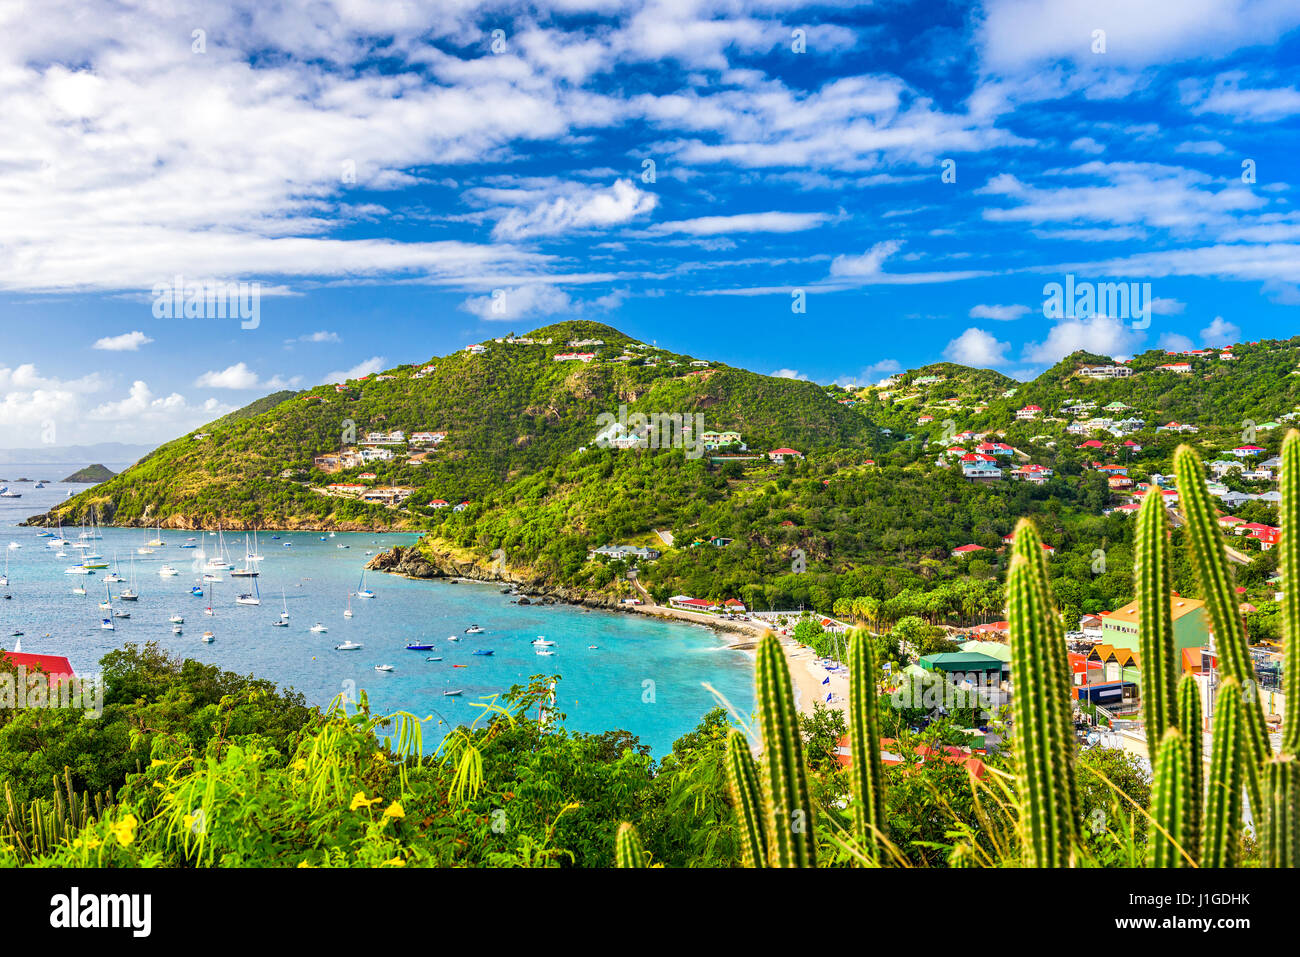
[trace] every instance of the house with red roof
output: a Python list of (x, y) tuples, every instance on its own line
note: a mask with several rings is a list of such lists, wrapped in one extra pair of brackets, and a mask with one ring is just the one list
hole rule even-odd
[(746, 611), (746, 606), (740, 600), (733, 598), (729, 598), (723, 602), (723, 610), (732, 613), (742, 613)]
[(1041, 407), (1034, 405), (1028, 405), (1016, 411), (1016, 420), (1032, 420), (1038, 418), (1042, 413)]
[(712, 602), (683, 595), (671, 596), (669, 602), (670, 607), (678, 608), (684, 610), (699, 612), (711, 612), (719, 610), (719, 606)]
[(1100, 449), (1104, 447), (1104, 444), (1098, 440), (1088, 440), (1075, 447), (1079, 449)]
[[(987, 769), (983, 761), (971, 751), (948, 745), (933, 747), (929, 745), (919, 745), (914, 749), (915, 765), (919, 766), (925, 762), (934, 759), (963, 766), (978, 780), (983, 778), (987, 773)], [(902, 765), (905, 759), (894, 738), (881, 738), (881, 762), (888, 767)], [(840, 737), (837, 743), (836, 760), (842, 766), (849, 766), (851, 759), (851, 753), (848, 734)]]
[(951, 551), (952, 557), (960, 558), (974, 553), (980, 551), (987, 550), (982, 546), (973, 543), (957, 547)]
[(69, 661), (65, 656), (0, 650), (0, 660), (4, 665), (14, 668), (25, 668), (28, 673), (41, 672), (49, 676), (49, 682), (52, 687), (77, 677)]
[(781, 448), (772, 450), (767, 453), (768, 458), (773, 462), (777, 464), (783, 464), (788, 460), (799, 460), (803, 458), (803, 454), (796, 450), (787, 448)]

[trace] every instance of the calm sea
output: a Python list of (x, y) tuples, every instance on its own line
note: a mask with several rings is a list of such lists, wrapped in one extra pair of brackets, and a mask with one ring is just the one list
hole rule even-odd
[[(317, 705), (364, 688), (375, 711), (405, 710), (435, 720), (425, 725), (426, 748), (435, 745), (449, 726), (472, 721), (479, 710), (472, 706), (536, 674), (560, 674), (556, 701), (570, 728), (586, 731), (627, 729), (661, 756), (716, 703), (706, 681), (746, 715), (753, 706), (753, 662), (704, 627), (562, 605), (516, 605), (494, 585), (412, 581), (370, 573), (365, 582), (378, 596), (370, 600), (351, 599), (352, 619), (343, 615), (372, 553), (415, 540), (411, 535), (288, 533), (258, 535), (260, 577), (254, 580), (229, 577), (208, 586), (202, 580), (203, 559), (218, 552), (215, 533), (163, 531), (164, 546), (147, 555), (136, 552), (156, 535), (152, 530), (106, 528), (92, 546), (111, 566), (90, 576), (64, 573), (83, 553), (68, 546), (62, 559), (39, 535), (42, 529), (16, 527), (86, 486), (51, 485), (42, 491), (26, 484), (12, 486), (23, 498), (0, 498), (0, 562), (8, 561), (9, 588), (1, 588), (0, 648), (67, 655), (78, 673), (95, 673), (101, 655), (128, 642), (156, 641), (170, 652), (295, 688)], [(115, 570), (128, 581), (110, 586), (114, 597), (129, 586), (141, 595), (137, 602), (113, 602), (114, 610), (131, 613), (111, 631), (100, 629), (106, 575)], [(223, 536), (232, 566), (242, 567), (246, 543), (243, 534)], [(47, 477), (48, 467), (7, 466), (12, 476)], [(538, 655), (532, 641), (540, 636), (554, 642), (551, 656)], [(238, 605), (236, 595), (257, 589), (260, 606)], [(407, 642), (432, 643), (433, 651), (405, 651)], [(171, 615), (184, 616), (183, 634), (172, 634)], [(360, 651), (335, 651), (344, 640), (362, 644)], [(64, 528), (64, 538), (77, 542), (81, 528)], [(271, 626), (287, 608), (290, 627)], [(159, 577), (164, 563), (178, 570), (177, 577)], [(196, 583), (207, 590), (202, 598), (189, 594)], [(484, 629), (483, 635), (464, 634), (472, 624)], [(208, 629), (216, 636), (210, 645), (200, 640)], [(316, 622), (327, 626), (324, 634), (309, 631)], [(391, 673), (374, 670), (391, 663)]]

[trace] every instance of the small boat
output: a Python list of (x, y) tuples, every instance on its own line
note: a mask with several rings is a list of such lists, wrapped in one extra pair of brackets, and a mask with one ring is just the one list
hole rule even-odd
[(123, 611), (113, 611), (113, 617), (119, 619), (130, 619), (131, 615), (129, 612)]
[(463, 690), (444, 690), (442, 693), (443, 696), (447, 696), (451, 697), (463, 695)]
[(339, 544), (335, 546), (338, 549), (350, 549), (350, 545), (346, 544)]
[(289, 627), (289, 622), (283, 619), (279, 619), (272, 622), (272, 627)]
[(213, 573), (205, 573), (203, 576), (203, 581), (208, 582), (215, 582), (222, 581), (221, 576)]
[(6, 486), (0, 489), (0, 497), (7, 498), (22, 498), (22, 493), (12, 491)]
[(286, 622), (291, 618), (287, 610), (287, 599), (285, 596), (283, 588), (282, 590), (282, 598), (283, 610), (280, 616), (281, 622)]
[(376, 593), (367, 587), (366, 582), (366, 574), (364, 568), (356, 596), (360, 599), (372, 599), (376, 597)]
[(381, 664), (374, 667), (377, 672), (392, 672), (395, 668), (389, 664)]
[(178, 575), (178, 570), (171, 566), (166, 564), (165, 564), (160, 568), (158, 573), (160, 577), (174, 577)]
[(314, 633), (324, 633), (328, 631), (327, 627), (320, 623), (315, 623), (309, 630)]
[(176, 624), (172, 626), (172, 634), (179, 635), (183, 634), (183, 628), (181, 624)]
[(465, 630), (465, 634), (480, 634), (484, 633), (484, 629), (483, 629), (475, 623)]
[(430, 643), (418, 642), (419, 643), (413, 642), (405, 644), (405, 650), (412, 651), (427, 651), (433, 649), (434, 645)]
[(429, 656), (431, 657), (426, 657), (426, 661), (436, 662), (444, 659), (440, 656)]
[(210, 631), (207, 631), (203, 633), (201, 640), (206, 643), (212, 643), (215, 639), (214, 633)]
[(113, 572), (103, 578), (104, 583), (121, 583), (126, 581), (126, 579), (122, 577), (115, 572)]
[(448, 640), (451, 641), (456, 642), (460, 640), (460, 636), (451, 635), (453, 636), (448, 636)]
[(128, 588), (124, 590), (117, 596), (119, 600), (128, 601), (138, 601), (139, 595), (135, 592)]
[(175, 624), (183, 624), (185, 620), (183, 616), (178, 615), (174, 615), (169, 618), (170, 623)]
[(102, 618), (100, 627), (104, 630), (115, 630), (115, 626), (110, 618)]
[(594, 644), (588, 646), (589, 651), (590, 650), (597, 650), (598, 646)]
[(87, 594), (85, 587), (77, 587), (72, 589), (72, 593), (74, 594), (83, 596)]
[(556, 653), (554, 651), (548, 648), (539, 648), (536, 650), (536, 654), (542, 656), (552, 656)]
[(92, 574), (92, 570), (80, 564), (78, 565), (71, 566), (65, 569), (65, 574), (87, 575)]
[(243, 605), (256, 606), (260, 606), (260, 597), (252, 594), (242, 594), (236, 597), (236, 603)]
[(490, 656), (494, 654), (494, 650), (490, 649), (477, 649), (472, 652), (473, 655), (480, 656)]
[(538, 638), (531, 642), (532, 645), (540, 647), (546, 647), (553, 646), (555, 642), (547, 639), (543, 636), (538, 636)]
[(204, 614), (210, 617), (214, 616), (214, 610), (210, 605), (204, 609)]
[(201, 597), (203, 594), (203, 590), (201, 587), (196, 585), (191, 587), (191, 595), (197, 597)]
[(335, 646), (335, 650), (340, 651), (358, 650), (362, 648), (362, 644), (347, 640), (339, 645)]

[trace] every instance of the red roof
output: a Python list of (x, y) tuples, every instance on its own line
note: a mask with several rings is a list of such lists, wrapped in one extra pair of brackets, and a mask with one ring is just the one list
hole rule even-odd
[(16, 668), (20, 666), (26, 667), (29, 671), (38, 670), (49, 675), (52, 683), (74, 677), (75, 673), (66, 656), (5, 651), (0, 651), (0, 656), (9, 664)]
[(769, 454), (800, 454), (797, 450), (786, 448), (779, 448), (770, 451)]
[(972, 552), (978, 550), (984, 550), (984, 547), (977, 544), (968, 544), (952, 549), (956, 553), (963, 553)]

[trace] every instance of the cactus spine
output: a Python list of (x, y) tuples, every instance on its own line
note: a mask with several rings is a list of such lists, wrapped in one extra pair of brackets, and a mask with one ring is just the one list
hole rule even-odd
[(1282, 752), (1300, 756), (1300, 588), (1295, 587), (1300, 580), (1300, 434), (1291, 429), (1282, 444), (1280, 481), (1281, 499), (1279, 506), (1280, 539), (1277, 547), (1278, 571), (1281, 576), (1283, 593), (1281, 606), (1285, 656), (1284, 660), (1283, 689), (1286, 703), (1285, 707)]
[(801, 737), (789, 671), (777, 637), (769, 633), (760, 641), (756, 669), (756, 686), (759, 723), (763, 741), (764, 757), (761, 778), (764, 798), (768, 864), (773, 867), (815, 867), (815, 846), (811, 802), (808, 789)]
[(1175, 471), (1193, 564), (1209, 612), (1217, 650), (1225, 676), (1239, 683), (1242, 716), (1241, 744), (1246, 765), (1246, 784), (1254, 810), (1262, 807), (1262, 789), (1260, 778), (1264, 763), (1270, 752), (1262, 706), (1255, 688), (1254, 675), (1243, 625), (1225, 555), (1221, 532), (1213, 516), (1200, 459), (1189, 446), (1180, 446), (1175, 454)]
[(1204, 791), (1203, 722), (1199, 687), (1192, 675), (1186, 675), (1178, 685), (1179, 719), (1178, 723), (1186, 756), (1185, 764), (1191, 799), (1185, 829), (1184, 851), (1195, 860), (1199, 854), (1201, 829), (1204, 812)]
[[(1200, 866), (1219, 868), (1235, 866), (1239, 855), (1242, 803), (1244, 749), (1242, 738), (1243, 689), (1235, 678), (1228, 678), (1220, 686), (1216, 697), (1207, 805), (1201, 844)], [(1250, 698), (1258, 699), (1251, 691)]]
[(849, 728), (851, 788), (856, 800), (854, 815), (856, 836), (860, 845), (869, 853), (879, 847), (878, 836), (886, 831), (884, 807), (884, 773), (881, 755), (875, 656), (870, 634), (863, 628), (852, 633), (849, 646), (850, 692)]
[(1175, 671), (1175, 649), (1170, 602), (1172, 582), (1165, 511), (1162, 496), (1157, 492), (1144, 496), (1138, 517), (1134, 573), (1139, 615), (1139, 648), (1142, 671), (1142, 694), (1147, 740), (1157, 748), (1162, 748), (1166, 730), (1177, 725)]
[(644, 851), (634, 826), (628, 822), (621, 822), (616, 835), (615, 850), (616, 866), (620, 868), (643, 868), (647, 866)]
[(1300, 764), (1293, 755), (1282, 753), (1268, 762), (1266, 768), (1266, 819), (1263, 831), (1263, 863), (1265, 867), (1282, 868), (1294, 867), (1299, 859), (1297, 841), (1300, 831), (1296, 818), (1295, 795), (1300, 794)]
[(734, 729), (729, 733), (725, 758), (728, 787), (737, 815), (740, 834), (742, 864), (746, 867), (765, 867), (767, 859), (767, 849), (763, 818), (764, 813), (758, 774), (748, 741), (742, 732)]
[(1032, 525), (1022, 518), (1017, 527), (1007, 586), (1013, 669), (1016, 687), (1012, 705), (1017, 737), (1019, 820), (1024, 865), (1035, 867), (1060, 867), (1072, 864), (1078, 832), (1077, 799), (1073, 770), (1074, 744), (1070, 730), (1065, 647), (1050, 599), (1040, 540)]
[(1189, 818), (1194, 800), (1191, 778), (1186, 767), (1188, 757), (1182, 735), (1178, 729), (1170, 727), (1159, 745), (1152, 791), (1151, 812), (1154, 826), (1148, 840), (1147, 863), (1150, 867), (1164, 868), (1181, 867), (1189, 862), (1186, 856)]

